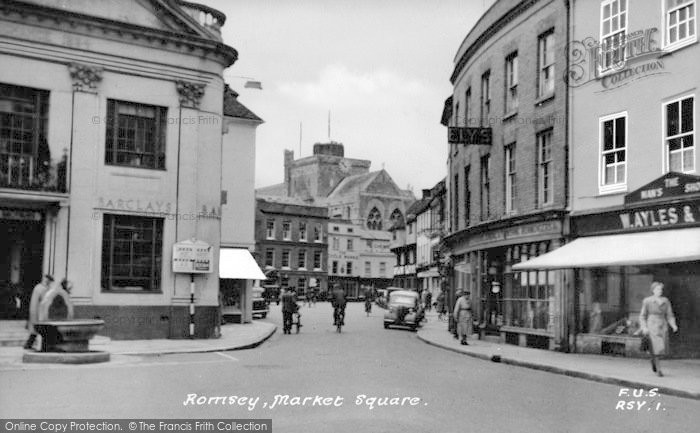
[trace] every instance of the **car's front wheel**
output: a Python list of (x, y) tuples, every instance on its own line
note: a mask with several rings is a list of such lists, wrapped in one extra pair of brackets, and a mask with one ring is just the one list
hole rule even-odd
[(384, 323), (384, 329), (388, 329), (389, 328), (389, 324), (388, 323)]

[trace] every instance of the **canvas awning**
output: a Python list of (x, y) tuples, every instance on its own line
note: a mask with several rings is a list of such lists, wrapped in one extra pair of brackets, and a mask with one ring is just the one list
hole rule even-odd
[(266, 280), (266, 278), (255, 260), (247, 249), (237, 248), (220, 248), (219, 271), (219, 277), (229, 279), (241, 279)]
[(580, 238), (555, 250), (527, 261), (514, 265), (512, 270), (583, 268), (597, 267), (658, 264), (700, 260), (700, 228), (665, 230), (627, 234), (586, 237)]

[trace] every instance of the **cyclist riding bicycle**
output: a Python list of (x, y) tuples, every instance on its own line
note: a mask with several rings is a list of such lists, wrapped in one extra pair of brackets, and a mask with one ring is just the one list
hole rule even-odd
[[(333, 318), (334, 316), (334, 321), (333, 325), (337, 327), (340, 312), (344, 318), (346, 305), (347, 301), (346, 302), (345, 294), (343, 290), (339, 284), (335, 284), (333, 290), (331, 294), (331, 303), (334, 309)], [(343, 319), (340, 324), (341, 326), (345, 324)]]

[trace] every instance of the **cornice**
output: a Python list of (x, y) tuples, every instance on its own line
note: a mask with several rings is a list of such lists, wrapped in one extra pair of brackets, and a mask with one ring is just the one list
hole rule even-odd
[(457, 78), (473, 55), (489, 40), (511, 22), (540, 0), (524, 0), (507, 12), (480, 34), (459, 59), (450, 78), (451, 83), (454, 84)]
[(235, 49), (220, 42), (199, 36), (192, 32), (188, 34), (165, 30), (151, 28), (94, 16), (12, 0), (3, 0), (0, 4), (0, 19), (20, 24), (50, 29), (87, 36), (97, 37), (125, 43), (181, 53), (185, 51), (192, 56), (214, 56), (225, 68), (231, 65), (237, 60), (238, 54)]

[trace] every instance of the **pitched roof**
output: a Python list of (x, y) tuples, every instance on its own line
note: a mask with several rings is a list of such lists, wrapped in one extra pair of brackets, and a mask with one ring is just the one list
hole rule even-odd
[(227, 83), (224, 90), (224, 104), (223, 111), (225, 116), (246, 119), (263, 123), (263, 120), (237, 100), (239, 94), (230, 88)]
[(257, 196), (287, 197), (287, 187), (285, 183), (278, 183), (280, 184), (275, 184), (268, 186), (259, 188), (255, 190), (256, 197)]
[(363, 190), (378, 176), (381, 171), (377, 171), (373, 172), (348, 176), (342, 179), (334, 189), (328, 194), (328, 198), (344, 196), (353, 193), (358, 189)]

